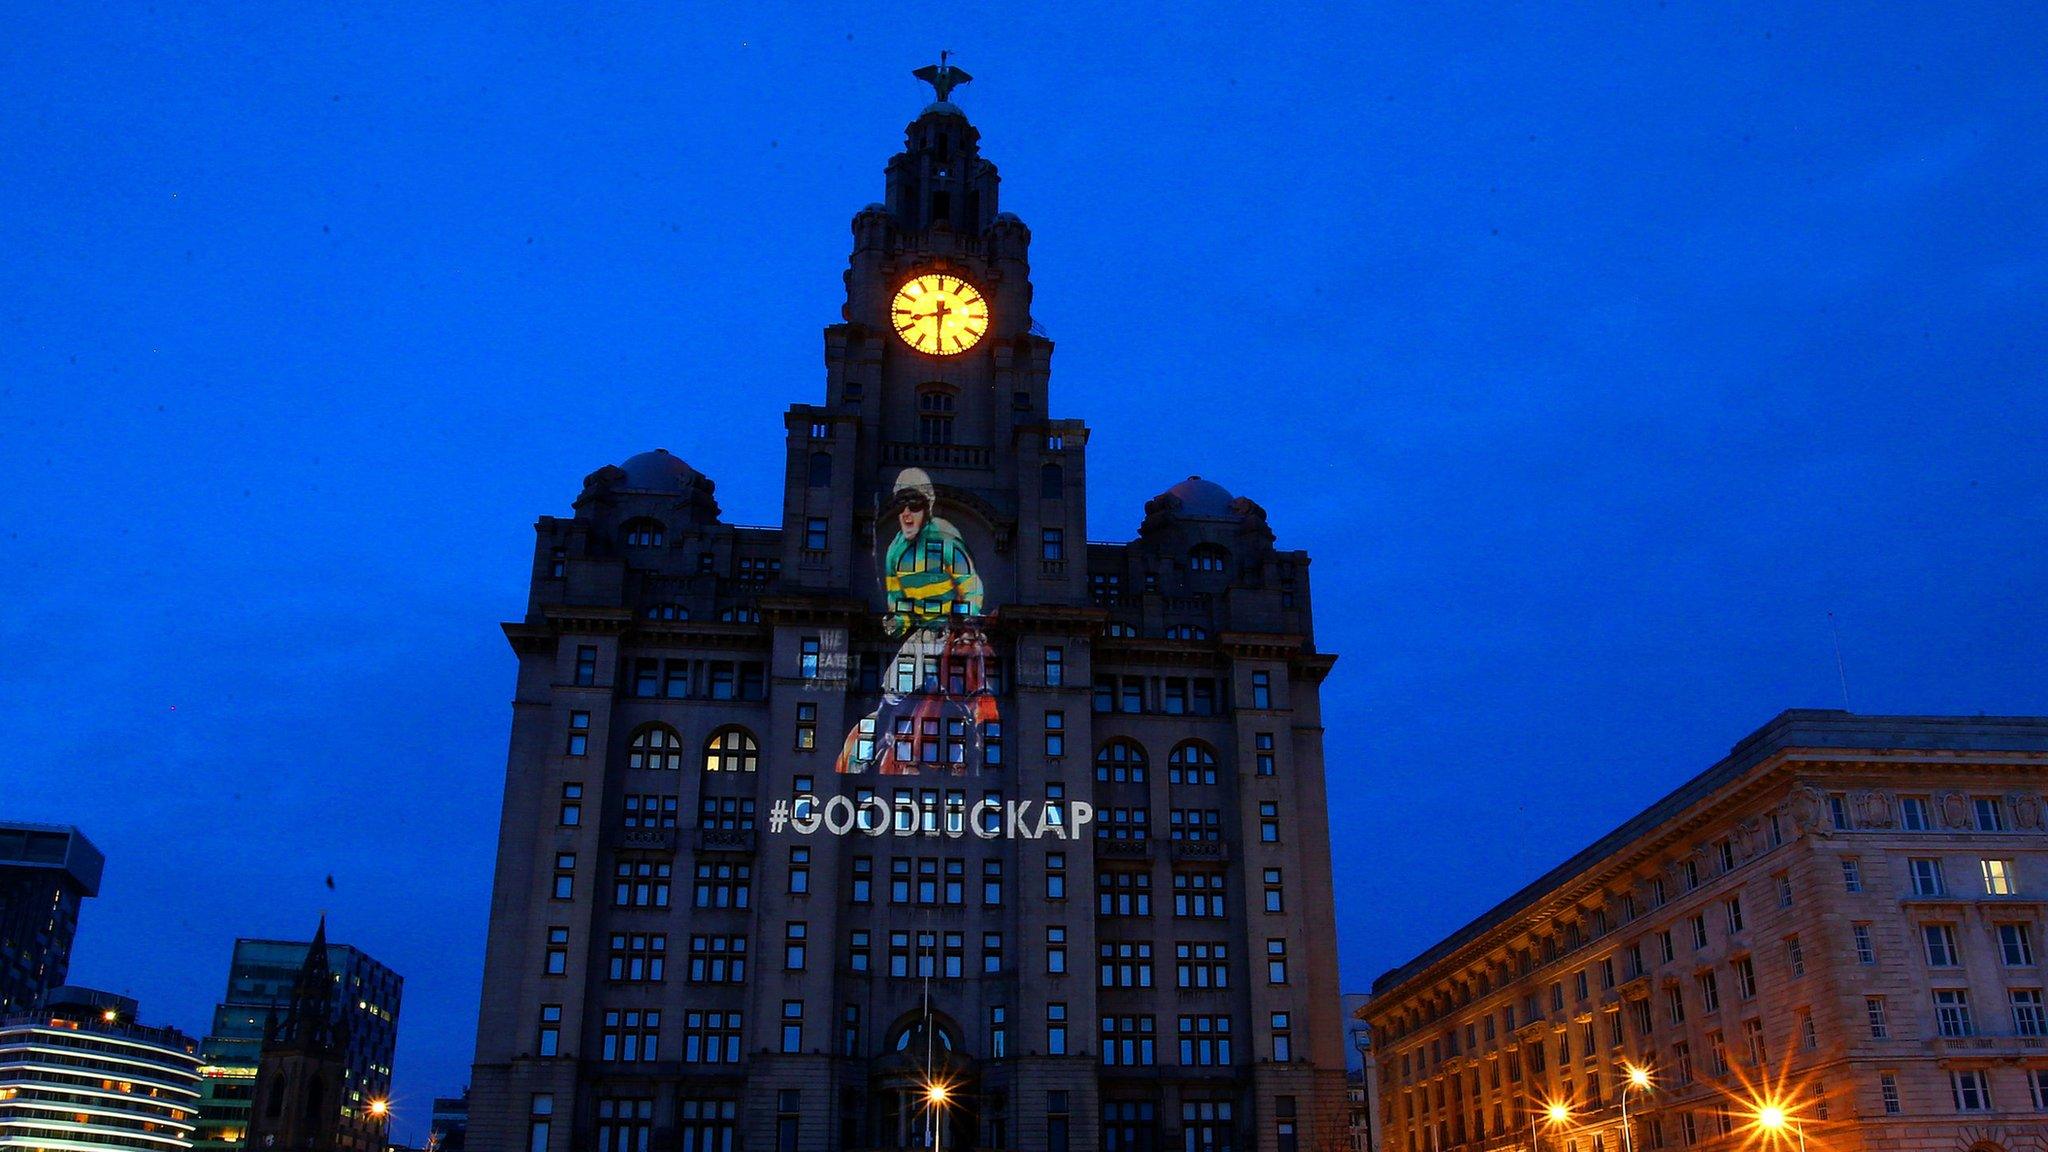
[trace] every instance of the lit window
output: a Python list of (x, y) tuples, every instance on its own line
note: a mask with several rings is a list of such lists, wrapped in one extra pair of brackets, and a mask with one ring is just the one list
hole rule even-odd
[(1996, 859), (1985, 859), (1980, 862), (1985, 894), (2008, 896), (2016, 893), (2014, 862), (2010, 860)]
[(705, 772), (754, 772), (758, 766), (758, 746), (753, 736), (741, 727), (727, 727), (714, 732), (705, 747), (704, 768)]

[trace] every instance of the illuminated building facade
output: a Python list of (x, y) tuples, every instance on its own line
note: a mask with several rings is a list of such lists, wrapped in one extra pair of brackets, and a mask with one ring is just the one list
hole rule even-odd
[[(2048, 1140), (2048, 1016), (2044, 1007), (2043, 909), (2048, 906), (2048, 719), (1885, 717), (1789, 711), (1738, 744), (1727, 758), (1419, 957), (1380, 978), (1366, 1007), (1378, 1070), (1377, 1121), (1387, 1152), (1483, 1152), (1534, 1145), (1543, 1152), (1605, 1152), (1792, 1147), (2013, 1152)], [(1620, 1123), (1625, 1088), (1631, 1125), (1625, 1144)]]
[[(202, 1098), (194, 1144), (202, 1152), (246, 1147), (259, 1062), (267, 1025), (291, 1008), (294, 994), (314, 943), (244, 938), (235, 941), (224, 999), (216, 1007), (210, 1032), (202, 1041)], [(334, 994), (327, 1004), (338, 1034), (344, 1038), (343, 1060), (346, 1107), (360, 1114), (372, 1100), (389, 1099), (403, 979), (367, 953), (345, 944), (324, 944)]]
[(41, 1010), (0, 1017), (0, 1149), (189, 1149), (198, 1094), (198, 1061), (193, 1040), (174, 1029), (140, 1026), (133, 999), (88, 989), (65, 987), (48, 992)]
[(520, 661), (467, 1134), (487, 1150), (1012, 1148), (1035, 1152), (1341, 1148), (1348, 1138), (1318, 691), (1334, 659), (1314, 647), (1307, 555), (1277, 548), (1263, 508), (1193, 477), (1148, 502), (1134, 542), (1092, 542), (1085, 513), (1090, 429), (1049, 409), (1050, 340), (1032, 323), (1028, 228), (997, 205), (997, 173), (949, 91), (963, 76), (943, 66), (923, 73), (939, 90), (886, 168), (886, 198), (855, 214), (842, 320), (824, 329), (825, 396), (785, 415), (786, 485), (776, 527), (736, 527), (722, 520), (712, 481), (667, 452), (649, 452), (590, 475), (570, 517), (539, 520), (527, 616), (505, 628)]
[(82, 900), (97, 895), (105, 858), (77, 828), (0, 821), (0, 1017), (36, 1009), (46, 991), (64, 984)]

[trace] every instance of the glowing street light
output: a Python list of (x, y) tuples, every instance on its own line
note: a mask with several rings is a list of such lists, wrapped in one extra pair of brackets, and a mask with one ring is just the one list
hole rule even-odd
[(1621, 1119), (1624, 1141), (1624, 1152), (1633, 1152), (1632, 1135), (1628, 1113), (1628, 1098), (1631, 1089), (1648, 1090), (1652, 1083), (1649, 1071), (1641, 1066), (1625, 1065), (1626, 1077), (1621, 1088)]
[(1552, 1102), (1547, 1109), (1547, 1120), (1554, 1125), (1568, 1121), (1570, 1114), (1568, 1106), (1562, 1102)]
[(944, 1120), (944, 1110), (950, 1101), (950, 1093), (947, 1085), (943, 1081), (933, 1080), (926, 1086), (925, 1099), (932, 1111), (931, 1118), (932, 1144), (933, 1152), (942, 1152), (942, 1131)]
[(380, 1119), (388, 1116), (390, 1110), (389, 1101), (379, 1098), (370, 1100), (368, 1107), (370, 1115)]
[(1538, 1152), (1537, 1131), (1536, 1127), (1539, 1115), (1553, 1126), (1561, 1124), (1569, 1119), (1569, 1108), (1562, 1102), (1552, 1102), (1540, 1113), (1532, 1111), (1530, 1115), (1530, 1129), (1531, 1133), (1530, 1152)]
[(1798, 1117), (1788, 1115), (1787, 1111), (1781, 1104), (1774, 1102), (1765, 1102), (1756, 1111), (1756, 1122), (1759, 1128), (1780, 1136), (1788, 1125), (1792, 1127), (1797, 1137), (1799, 1152), (1805, 1152), (1803, 1123)]

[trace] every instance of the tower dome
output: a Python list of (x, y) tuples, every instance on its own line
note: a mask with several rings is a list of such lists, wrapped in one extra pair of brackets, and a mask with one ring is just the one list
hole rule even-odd
[(664, 448), (631, 456), (620, 466), (625, 475), (621, 487), (632, 490), (680, 493), (689, 489), (702, 480), (702, 474)]
[(1236, 498), (1220, 485), (1197, 476), (1191, 476), (1166, 490), (1162, 497), (1171, 497), (1179, 502), (1179, 512), (1183, 515), (1210, 518), (1230, 518), (1240, 515), (1232, 506)]

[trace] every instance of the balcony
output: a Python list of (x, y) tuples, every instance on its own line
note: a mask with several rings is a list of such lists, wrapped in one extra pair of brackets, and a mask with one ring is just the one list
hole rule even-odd
[(1096, 855), (1100, 858), (1129, 859), (1150, 859), (1152, 855), (1152, 846), (1149, 838), (1130, 839), (1121, 839), (1099, 836), (1096, 840)]
[(991, 454), (988, 448), (959, 444), (931, 444), (911, 442), (885, 442), (882, 447), (884, 464), (900, 465), (986, 468), (990, 466)]
[(677, 834), (674, 828), (633, 828), (622, 831), (618, 843), (622, 849), (663, 851), (672, 852), (676, 849)]
[(1220, 841), (1207, 841), (1175, 840), (1171, 843), (1171, 859), (1176, 862), (1186, 861), (1195, 862), (1225, 862), (1228, 858), (1227, 845)]
[(734, 852), (753, 853), (756, 849), (756, 831), (752, 829), (720, 829), (700, 827), (694, 830), (693, 849), (698, 852)]

